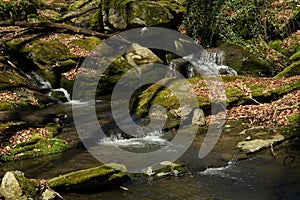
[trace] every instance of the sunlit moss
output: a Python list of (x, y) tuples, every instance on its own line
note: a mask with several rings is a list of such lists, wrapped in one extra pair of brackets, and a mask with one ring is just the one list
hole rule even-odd
[(22, 190), (28, 198), (38, 199), (38, 192), (39, 184), (36, 180), (32, 179), (26, 178), (23, 173), (16, 171), (17, 172), (13, 172), (19, 184), (22, 189)]
[(97, 167), (84, 170), (77, 171), (62, 175), (58, 177), (48, 180), (48, 185), (52, 188), (68, 188), (72, 186), (75, 186), (82, 183), (89, 184), (86, 182), (90, 181), (96, 184), (107, 184), (113, 181), (119, 180), (126, 175), (126, 168), (124, 165), (113, 163), (109, 163), (111, 164), (102, 165)]

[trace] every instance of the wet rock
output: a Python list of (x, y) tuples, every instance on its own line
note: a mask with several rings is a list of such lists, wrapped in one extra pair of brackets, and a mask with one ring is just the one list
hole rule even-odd
[(72, 191), (76, 190), (79, 191), (83, 191), (88, 188), (91, 191), (94, 187), (94, 190), (99, 190), (103, 187), (110, 185), (115, 186), (120, 184), (122, 180), (126, 177), (126, 166), (119, 164), (112, 163), (103, 165), (93, 168), (77, 171), (62, 175), (48, 180), (48, 185), (52, 188), (59, 191)]
[(143, 173), (150, 177), (153, 176), (156, 178), (163, 178), (169, 176), (178, 176), (185, 173), (187, 171), (185, 167), (183, 165), (174, 163), (169, 161), (164, 161), (152, 166), (147, 167), (146, 169), (142, 170), (142, 174)]
[[(179, 73), (185, 77), (188, 78), (195, 76), (209, 75), (214, 74), (226, 74), (237, 75), (236, 71), (229, 67), (224, 65), (221, 65), (213, 64), (213, 62), (209, 63), (209, 62), (200, 65), (195, 62), (193, 64), (188, 60), (184, 58), (176, 58), (178, 59), (171, 60), (169, 66), (172, 69), (176, 70), (176, 73)], [(198, 60), (195, 58), (193, 58), (189, 56), (188, 59), (192, 59)]]
[(132, 46), (134, 50), (130, 52), (125, 55), (126, 60), (132, 65), (134, 66), (138, 66), (144, 64), (155, 63), (159, 63), (163, 64), (163, 61), (150, 50), (150, 49), (143, 47), (136, 43), (135, 42)]
[(57, 197), (57, 193), (52, 190), (48, 189), (44, 189), (46, 190), (41, 194), (41, 199), (44, 200), (52, 200), (56, 198)]
[(118, 1), (115, 0), (111, 1), (103, 1), (103, 11), (104, 17), (103, 21), (108, 27), (116, 29), (121, 30), (131, 27), (146, 26), (164, 26), (176, 28), (182, 20), (183, 14), (185, 12), (185, 8), (177, 1), (138, 1), (134, 0)]
[(204, 113), (202, 109), (195, 109), (193, 114), (192, 123), (193, 125), (204, 126), (206, 124), (205, 117)]
[(30, 199), (38, 199), (38, 195), (39, 183), (35, 180), (26, 178), (22, 172), (18, 171), (8, 171), (4, 176), (1, 183), (0, 193), (6, 198), (4, 199), (13, 200), (20, 200), (25, 199), (23, 200)]
[(54, 98), (59, 100), (63, 102), (68, 102), (68, 100), (65, 95), (62, 91), (52, 91), (51, 94), (52, 98), (53, 96)]
[(184, 119), (185, 118), (187, 118), (188, 114), (189, 116), (192, 111), (192, 108), (189, 106), (183, 106), (181, 107), (177, 108), (179, 109), (174, 109), (173, 112), (178, 116)]
[(260, 139), (256, 139), (248, 141), (243, 141), (238, 143), (237, 147), (242, 149), (244, 151), (248, 153), (253, 153), (268, 147), (276, 143), (284, 140), (285, 139), (284, 136), (280, 135), (276, 135), (271, 139), (264, 139), (266, 140)]

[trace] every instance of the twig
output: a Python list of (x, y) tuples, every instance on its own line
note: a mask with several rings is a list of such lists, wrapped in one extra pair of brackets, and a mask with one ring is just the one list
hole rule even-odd
[(300, 102), (298, 102), (298, 103), (291, 106), (287, 106), (279, 108), (275, 108), (274, 110), (273, 119), (275, 119), (276, 118), (277, 112), (278, 111), (289, 109), (298, 108), (296, 107), (300, 106)]
[(77, 72), (80, 65), (81, 61), (82, 58), (79, 58), (76, 65), (75, 70), (75, 72)]
[(270, 146), (273, 157), (275, 158), (275, 156), (276, 156), (274, 151), (273, 144), (270, 145)]
[(235, 84), (236, 86), (237, 87), (244, 92), (244, 94), (248, 97), (253, 101), (259, 105), (261, 104), (261, 103), (257, 101), (257, 100), (252, 97), (252, 90), (243, 83), (241, 82), (239, 82)]

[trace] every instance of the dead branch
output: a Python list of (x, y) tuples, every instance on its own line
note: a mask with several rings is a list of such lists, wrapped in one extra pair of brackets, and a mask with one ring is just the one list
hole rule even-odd
[(89, 12), (94, 10), (98, 8), (100, 6), (97, 6), (93, 4), (94, 5), (92, 5), (89, 7), (83, 10), (76, 11), (70, 12), (66, 14), (63, 17), (62, 15), (62, 19), (57, 22), (62, 22), (78, 17)]
[(111, 37), (114, 34), (110, 34), (102, 33), (98, 32), (87, 29), (66, 24), (62, 23), (46, 22), (34, 22), (16, 21), (2, 21), (1, 23), (0, 21), (0, 26), (12, 26), (27, 27), (35, 29), (43, 29), (55, 31), (61, 30), (62, 31), (64, 30), (71, 31), (71, 32), (85, 35), (90, 36), (94, 36), (104, 39)]
[(287, 106), (279, 108), (275, 108), (274, 110), (273, 119), (275, 119), (277, 114), (277, 111), (282, 111), (283, 110), (297, 108), (299, 105), (300, 107), (300, 102), (298, 102), (298, 103), (291, 106)]

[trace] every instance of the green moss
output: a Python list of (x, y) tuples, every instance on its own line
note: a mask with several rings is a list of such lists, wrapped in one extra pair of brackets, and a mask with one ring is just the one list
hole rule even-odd
[(0, 109), (1, 111), (8, 110), (14, 110), (14, 107), (10, 102), (6, 101), (0, 101)]
[(154, 25), (164, 24), (169, 22), (169, 20), (174, 18), (173, 16), (167, 8), (162, 4), (161, 6), (159, 2), (143, 1), (136, 1), (132, 4), (131, 11), (129, 17), (129, 22), (132, 24), (139, 24), (142, 22), (145, 26), (149, 25), (156, 26)]
[(9, 71), (11, 70), (3, 72), (1, 70), (0, 73), (0, 89), (6, 89), (17, 88), (15, 87), (26, 85), (30, 85), (30, 84), (29, 80), (25, 77), (14, 71)]
[(51, 94), (51, 96), (58, 100), (63, 102), (67, 102), (68, 101), (66, 97), (62, 91), (52, 91)]
[[(98, 86), (96, 90), (96, 96), (111, 94), (115, 85), (120, 79), (129, 69), (133, 68), (133, 66), (128, 63), (123, 57), (119, 57), (110, 65), (107, 67), (103, 73), (106, 76), (103, 76), (100, 78)], [(96, 74), (94, 75), (99, 77), (99, 74)], [(101, 63), (98, 64), (101, 65)]]
[(122, 178), (126, 173), (126, 168), (124, 165), (112, 163), (110, 164), (102, 165), (97, 167), (84, 170), (77, 171), (62, 175), (58, 177), (48, 180), (48, 185), (52, 188), (59, 188), (80, 185), (78, 184), (84, 183), (89, 181), (93, 182), (97, 182), (99, 184), (107, 184), (110, 182), (115, 181), (118, 179)]
[[(132, 109), (133, 112), (140, 116), (145, 116), (148, 114), (149, 110), (152, 105), (157, 104), (164, 106), (167, 110), (167, 114), (169, 118), (174, 118), (173, 110), (179, 108), (179, 101), (180, 97), (186, 98), (187, 94), (185, 89), (182, 94), (177, 94), (180, 96), (172, 95), (171, 90), (170, 90), (158, 84), (153, 84), (148, 88), (142, 92), (142, 93), (137, 99), (135, 105)], [(295, 82), (287, 83), (281, 87), (274, 89), (266, 90), (268, 85), (264, 84), (246, 83), (247, 87), (252, 91), (252, 97), (258, 101), (267, 101), (271, 102), (274, 98), (277, 98), (295, 90), (300, 89), (300, 82)], [(249, 102), (253, 103), (253, 100), (248, 96), (240, 89), (233, 86), (225, 89), (226, 95), (226, 103), (228, 108), (240, 105), (244, 105), (249, 103)], [(211, 104), (211, 99), (207, 97), (200, 96), (197, 96), (199, 106), (205, 111), (209, 111)], [(224, 82), (232, 82), (238, 79), (245, 80), (248, 78), (245, 76), (222, 76)], [(203, 79), (196, 77), (188, 80), (195, 85), (199, 85), (198, 81)], [(174, 86), (180, 89), (180, 85), (184, 84), (180, 81), (175, 81)], [(210, 80), (214, 80), (216, 78), (209, 78)], [(166, 78), (165, 83), (168, 82)]]
[[(121, 26), (127, 25), (123, 24), (127, 22), (127, 16), (128, 12), (127, 7), (135, 0), (103, 0), (102, 3), (102, 7), (104, 11), (108, 14), (110, 9), (115, 10), (116, 13), (121, 16), (121, 20), (122, 21), (116, 22), (121, 24)], [(122, 27), (124, 28), (126, 27)]]
[(23, 173), (16, 171), (14, 172), (13, 172), (19, 184), (22, 189), (22, 190), (28, 198), (32, 198), (37, 199), (38, 197), (38, 192), (39, 184), (36, 180), (32, 179), (29, 179), (25, 177)]
[(267, 85), (261, 84), (247, 84), (247, 86), (251, 89), (252, 93), (252, 94), (253, 97), (258, 96), (262, 96), (263, 94), (263, 90), (264, 92), (267, 87)]
[(171, 172), (169, 173), (174, 173), (175, 169), (178, 173), (184, 173), (186, 172), (186, 168), (182, 165), (174, 163), (168, 162), (169, 164), (165, 166), (161, 169), (160, 168), (159, 172), (166, 173)]
[(85, 38), (77, 40), (72, 41), (71, 43), (75, 45), (90, 51), (95, 49), (101, 42), (101, 40), (99, 38), (95, 37), (89, 37)]
[(72, 53), (71, 55), (69, 48), (57, 40), (54, 40), (50, 41), (37, 41), (33, 43), (31, 48), (30, 49), (31, 53), (32, 52), (32, 59), (41, 64), (43, 64), (52, 65), (59, 61), (68, 60), (71, 58), (75, 58), (75, 57)]
[(272, 93), (281, 96), (279, 95), (284, 95), (288, 93), (297, 89), (300, 89), (300, 81), (295, 82), (289, 83), (285, 85), (284, 86), (270, 91)]
[(285, 138), (289, 138), (298, 137), (300, 136), (300, 113), (289, 116), (288, 118), (290, 125), (287, 126), (278, 130)]
[(300, 75), (300, 61), (298, 61), (293, 63), (288, 67), (286, 68), (281, 72), (274, 77), (278, 78), (289, 77), (297, 75)]
[(49, 134), (48, 138), (51, 138), (57, 135), (58, 134), (58, 130), (61, 128), (59, 124), (55, 123), (50, 123), (48, 124), (47, 124), (45, 128), (48, 130)]
[(298, 51), (292, 55), (292, 56), (288, 59), (292, 61), (296, 61), (300, 60), (300, 51)]
[(238, 88), (233, 87), (231, 88), (227, 88), (225, 89), (226, 97), (226, 103), (229, 105), (240, 104), (243, 99), (244, 97), (245, 99), (245, 96), (242, 91)]
[(85, 5), (89, 2), (91, 1), (89, 0), (78, 0), (74, 1), (71, 5), (70, 3), (69, 10), (71, 11), (75, 11), (79, 9)]
[(13, 111), (28, 110), (36, 109), (38, 107), (33, 105), (32, 106), (31, 102), (22, 101), (18, 102), (14, 101), (0, 101), (0, 111), (11, 110)]
[(288, 117), (288, 118), (291, 125), (295, 126), (300, 124), (300, 114), (296, 114), (294, 115)]
[(277, 51), (278, 51), (283, 54), (286, 55), (290, 54), (288, 53), (290, 52), (286, 49), (282, 48), (282, 41), (278, 39), (278, 40), (271, 41), (269, 44), (270, 46), (271, 47)]
[[(43, 9), (43, 11), (42, 9), (43, 13), (45, 13), (42, 19), (39, 20), (42, 21), (49, 20), (51, 21), (55, 21), (53, 22), (61, 20), (61, 14), (58, 12), (54, 10), (50, 9)], [(38, 17), (42, 18), (41, 17), (36, 15), (37, 16), (31, 16), (34, 18), (32, 19), (36, 21)]]
[(20, 159), (29, 158), (39, 157), (42, 156), (61, 152), (65, 151), (69, 148), (68, 147), (62, 140), (55, 138), (46, 138), (39, 136), (34, 136), (30, 141), (23, 144), (22, 143), (11, 149), (10, 155), (2, 155), (1, 160), (4, 161)]
[(11, 40), (6, 41), (5, 45), (6, 43), (6, 45), (14, 50), (19, 50), (19, 47), (21, 43), (22, 45), (22, 40), (13, 39)]
[(75, 80), (69, 80), (64, 76), (62, 76), (60, 82), (60, 87), (61, 87), (67, 90), (69, 93), (70, 94), (72, 95), (73, 89), (74, 84)]

